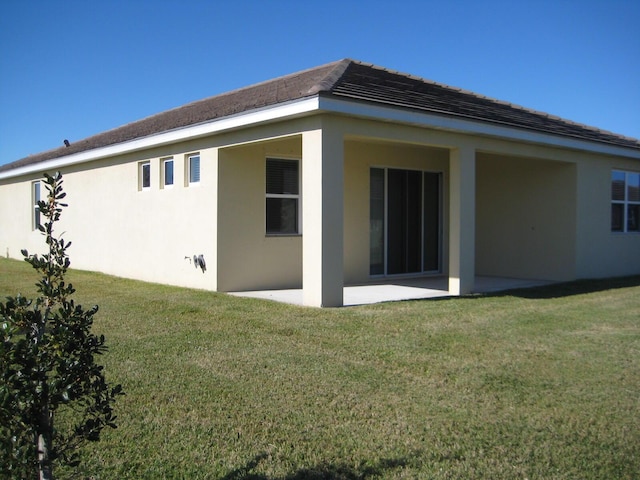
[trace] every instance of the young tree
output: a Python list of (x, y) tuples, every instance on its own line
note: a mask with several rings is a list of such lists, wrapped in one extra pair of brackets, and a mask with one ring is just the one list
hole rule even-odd
[[(96, 363), (95, 356), (106, 352), (105, 338), (91, 333), (93, 318), (98, 310), (97, 305), (85, 311), (81, 305), (76, 305), (71, 297), (75, 290), (71, 284), (65, 282), (65, 275), (70, 264), (67, 253), (70, 243), (54, 236), (54, 226), (66, 204), (61, 202), (64, 196), (61, 173), (52, 176), (45, 174), (45, 185), (48, 192), (47, 200), (39, 202), (39, 211), (46, 221), (40, 228), (45, 237), (48, 253), (41, 255), (31, 255), (25, 250), (21, 250), (25, 260), (42, 276), (36, 284), (38, 295), (34, 300), (29, 300), (19, 294), (15, 297), (8, 297), (0, 306), (0, 477), (53, 479), (53, 466), (60, 463), (76, 467), (79, 462), (78, 447), (86, 441), (97, 441), (104, 427), (116, 428), (113, 406), (117, 396), (122, 394), (121, 384), (111, 388), (106, 384), (103, 367)], [(54, 421), (63, 418), (59, 425)]]

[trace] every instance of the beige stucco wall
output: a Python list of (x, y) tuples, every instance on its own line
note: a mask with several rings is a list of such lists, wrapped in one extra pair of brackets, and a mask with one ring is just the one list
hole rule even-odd
[[(185, 144), (61, 169), (69, 207), (65, 209), (56, 230), (72, 243), (69, 253), (73, 268), (92, 270), (142, 280), (209, 289), (216, 289), (215, 254), (217, 162), (216, 148), (191, 149), (194, 145)], [(37, 176), (5, 182), (0, 189), (0, 214), (3, 222), (0, 231), (0, 247), (12, 258), (21, 258), (20, 249), (26, 246), (33, 252), (44, 252), (45, 245), (41, 234), (30, 231), (31, 213), (30, 181)], [(188, 187), (184, 186), (185, 156), (187, 152), (201, 154), (201, 182), (197, 185)], [(160, 185), (160, 156), (174, 156), (175, 183), (173, 187), (163, 189)], [(142, 192), (139, 188), (138, 164), (144, 161), (151, 161), (151, 188)], [(208, 266), (206, 273), (194, 268), (191, 257), (203, 254)]]
[(636, 172), (640, 172), (640, 161), (591, 155), (583, 155), (577, 169), (578, 177), (577, 196), (578, 200), (576, 260), (577, 264), (576, 277), (581, 278), (592, 278), (629, 275), (640, 273), (640, 233), (611, 233), (611, 171), (615, 169)]
[(31, 186), (31, 178), (24, 177), (16, 181), (0, 181), (0, 254), (8, 258), (21, 259), (21, 249), (26, 249), (31, 253), (40, 251), (44, 245), (44, 241), (40, 233), (32, 230), (33, 212)]
[(555, 280), (567, 280), (575, 278), (576, 195), (576, 164), (518, 157), (512, 157), (478, 153), (476, 162), (476, 274), (483, 275)]
[(220, 150), (219, 169), (220, 180), (219, 201), (218, 259), (219, 277), (218, 288), (222, 291), (234, 291), (272, 288), (300, 288), (302, 283), (302, 239), (300, 235), (288, 236), (267, 236), (265, 221), (265, 169), (267, 157), (301, 159), (301, 136), (295, 136), (275, 141), (262, 142)]
[[(264, 220), (265, 202), (264, 187), (265, 161), (266, 157), (301, 158), (301, 137), (296, 136), (285, 139), (255, 143), (220, 150), (219, 163), (220, 178), (218, 247), (219, 289), (223, 291), (246, 290), (269, 288), (299, 288), (302, 284), (302, 236), (266, 236)], [(344, 266), (345, 284), (369, 281), (369, 168), (374, 167), (393, 167), (448, 173), (448, 152), (442, 149), (359, 140), (347, 140), (345, 144), (344, 165), (344, 196), (345, 200), (344, 227)], [(302, 192), (302, 202), (306, 193)]]
[[(318, 126), (309, 119), (302, 118), (195, 140), (63, 169), (69, 205), (58, 230), (73, 243), (70, 252), (73, 267), (155, 282), (222, 291), (300, 287), (302, 283), (302, 236), (269, 237), (265, 235), (265, 161), (266, 157), (302, 158), (302, 133)], [(481, 151), (476, 155), (475, 268), (477, 274), (558, 280), (640, 273), (640, 235), (610, 233), (610, 169), (640, 171), (640, 162), (531, 145), (369, 121), (341, 118), (338, 126), (344, 134), (344, 278), (346, 285), (369, 281), (369, 168), (388, 167), (443, 172), (443, 274), (448, 269), (449, 175), (449, 150), (465, 143)], [(31, 182), (36, 176), (0, 181), (0, 254), (21, 259), (20, 250), (41, 251), (45, 248), (40, 233), (31, 231)], [(195, 186), (184, 186), (186, 154), (197, 152), (201, 155), (201, 182)], [(161, 158), (174, 156), (175, 180), (173, 188), (160, 188)], [(138, 164), (144, 160), (152, 163), (152, 187), (142, 192), (138, 187)], [(203, 274), (189, 259), (203, 253), (209, 269)]]
[(344, 218), (345, 248), (345, 283), (368, 282), (370, 261), (369, 254), (369, 236), (370, 168), (375, 167), (386, 167), (438, 172), (448, 176), (448, 150), (413, 145), (374, 141), (367, 141), (362, 140), (350, 140), (345, 143), (345, 213)]

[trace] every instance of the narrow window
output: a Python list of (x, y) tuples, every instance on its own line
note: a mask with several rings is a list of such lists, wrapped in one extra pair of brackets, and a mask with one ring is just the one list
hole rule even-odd
[(150, 162), (145, 162), (140, 164), (139, 179), (139, 183), (140, 189), (149, 189), (151, 185), (151, 167)]
[(640, 232), (640, 173), (620, 171), (612, 171), (611, 182), (611, 232), (630, 233)]
[(42, 199), (41, 197), (42, 193), (41, 181), (37, 181), (32, 183), (32, 195), (33, 215), (32, 230), (39, 230), (41, 225), (41, 214), (40, 210), (39, 203)]
[(168, 187), (173, 186), (174, 182), (174, 163), (172, 158), (168, 158), (163, 160), (163, 186)]
[(266, 234), (271, 235), (296, 234), (300, 233), (299, 222), (299, 203), (300, 199), (299, 188), (299, 160), (267, 159), (266, 164)]
[(200, 154), (190, 155), (188, 158), (188, 172), (189, 184), (200, 183)]

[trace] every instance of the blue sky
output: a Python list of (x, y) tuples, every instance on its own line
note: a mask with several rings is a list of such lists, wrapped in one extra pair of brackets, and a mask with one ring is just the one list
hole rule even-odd
[(61, 145), (66, 138), (72, 142), (173, 107), (247, 85), (347, 57), (412, 74), (640, 139), (640, 2), (636, 0), (439, 0), (325, 0), (321, 2), (294, 0), (0, 0), (0, 165)]

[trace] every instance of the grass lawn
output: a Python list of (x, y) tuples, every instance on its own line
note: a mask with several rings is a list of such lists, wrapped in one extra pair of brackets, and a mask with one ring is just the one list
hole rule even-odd
[[(121, 383), (126, 393), (117, 403), (119, 429), (106, 431), (101, 442), (87, 447), (81, 476), (99, 479), (191, 479), (258, 480), (400, 478), (455, 479), (479, 478), (522, 479), (637, 479), (640, 471), (640, 277), (605, 281), (583, 282), (501, 295), (393, 303), (336, 309), (313, 309), (125, 280), (93, 273), (72, 271), (68, 278), (77, 288), (76, 300), (84, 306), (99, 304), (94, 333), (105, 333), (110, 351), (100, 359), (111, 383)], [(0, 294), (33, 296), (36, 274), (27, 263), (0, 259)]]

